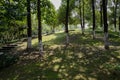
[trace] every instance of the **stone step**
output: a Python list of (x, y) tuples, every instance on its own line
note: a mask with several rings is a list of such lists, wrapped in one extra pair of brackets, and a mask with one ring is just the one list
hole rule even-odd
[(6, 49), (11, 49), (16, 47), (13, 46), (4, 46), (1, 48)]
[(0, 49), (0, 52), (9, 52), (11, 50), (5, 49)]
[(19, 45), (16, 44), (8, 44), (7, 46), (15, 47)]

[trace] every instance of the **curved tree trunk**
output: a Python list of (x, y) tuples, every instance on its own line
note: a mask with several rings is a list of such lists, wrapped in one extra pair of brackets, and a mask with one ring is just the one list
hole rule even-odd
[(30, 0), (27, 0), (27, 26), (28, 26), (27, 30), (28, 40), (27, 45), (27, 49), (31, 49), (32, 47), (31, 43), (32, 37), (31, 22), (31, 13), (30, 4)]

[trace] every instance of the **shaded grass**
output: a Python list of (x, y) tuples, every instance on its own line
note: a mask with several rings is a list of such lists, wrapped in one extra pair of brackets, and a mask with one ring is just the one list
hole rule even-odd
[[(103, 40), (101, 39), (95, 39), (94, 41), (89, 33), (87, 33), (83, 36), (84, 35), (81, 35), (79, 31), (72, 31), (74, 32), (70, 33), (70, 43), (68, 46), (64, 45), (65, 41), (65, 34), (63, 33), (59, 33), (43, 37), (43, 41), (45, 45), (49, 45), (44, 47), (45, 51), (44, 52), (44, 59), (40, 60), (40, 58), (31, 59), (31, 57), (35, 56), (35, 53), (33, 52), (30, 54), (28, 58), (26, 58), (28, 56), (22, 56), (25, 57), (24, 60), (22, 57), (21, 59), (18, 63), (10, 67), (4, 69), (0, 71), (0, 80), (40, 80), (60, 80), (58, 79), (67, 80), (119, 80), (120, 68), (120, 61), (118, 57), (120, 54), (119, 49), (120, 51), (120, 45), (117, 45), (117, 49), (115, 46), (111, 45), (111, 49), (108, 51), (104, 50), (103, 46)], [(119, 41), (119, 38), (114, 38), (112, 37), (110, 38), (113, 43)], [(36, 40), (34, 42), (35, 47), (36, 45), (37, 47), (37, 42), (35, 42)], [(113, 36), (115, 35), (110, 34)]]

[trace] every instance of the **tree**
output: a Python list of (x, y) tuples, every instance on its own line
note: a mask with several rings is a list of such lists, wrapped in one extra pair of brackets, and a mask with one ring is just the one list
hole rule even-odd
[(84, 34), (85, 22), (85, 12), (84, 14), (85, 10), (84, 8), (86, 7), (84, 6), (85, 4), (84, 0), (82, 0), (83, 6), (83, 19), (82, 17), (83, 21), (82, 32), (82, 34)]
[(27, 45), (27, 49), (33, 48), (32, 47), (31, 42), (32, 38), (32, 34), (31, 21), (31, 13), (30, 4), (30, 0), (27, 0), (27, 26), (28, 26), (27, 30), (28, 40)]
[(120, 34), (120, 15), (118, 20), (119, 22), (119, 36)]
[[(50, 27), (53, 34), (55, 32), (55, 28), (57, 25), (58, 21), (57, 21), (57, 13), (54, 6), (50, 1), (47, 2), (47, 5), (46, 5), (48, 8), (46, 8), (46, 17), (44, 18), (45, 19), (45, 24), (49, 25), (49, 27)], [(49, 8), (49, 9), (48, 9)]]
[[(72, 10), (75, 8), (74, 3), (75, 0), (69, 0), (71, 1), (67, 0), (62, 0), (61, 6), (60, 7), (58, 11), (58, 23), (61, 24), (65, 25), (66, 38), (66, 42), (68, 45), (69, 41), (69, 33), (68, 24), (73, 23), (74, 20), (70, 18), (72, 18), (71, 14), (72, 16)], [(66, 14), (65, 15), (65, 13), (66, 13)], [(62, 15), (61, 16), (61, 14), (62, 14)]]
[(69, 0), (67, 0), (67, 4), (66, 11), (66, 21), (65, 26), (66, 38), (66, 42), (68, 45), (69, 41), (69, 37), (68, 26), (68, 21), (69, 9)]
[(118, 0), (114, 0), (114, 12), (113, 10), (114, 14), (114, 24), (115, 32), (117, 31), (116, 28), (117, 19), (116, 21), (117, 13)]
[[(91, 12), (91, 0), (75, 0), (78, 7), (77, 7), (78, 9), (76, 9), (76, 11), (80, 18), (79, 18), (79, 21), (81, 26), (81, 32), (82, 32), (82, 34), (84, 34), (85, 25), (87, 23), (88, 25), (91, 25), (92, 24), (92, 19), (91, 20), (92, 12)], [(88, 27), (90, 27), (88, 26)], [(79, 2), (78, 2), (79, 1)], [(79, 4), (78, 3), (79, 3)]]
[(118, 8), (119, 6), (118, 11), (119, 16), (118, 23), (119, 35), (120, 37), (120, 0), (118, 3)]
[(95, 28), (96, 24), (95, 19), (95, 3), (94, 2), (96, 1), (92, 0), (92, 7), (93, 19), (93, 40), (95, 37)]
[(103, 13), (102, 4), (102, 0), (100, 2), (100, 25), (102, 28), (103, 30), (103, 14), (102, 11)]
[(107, 16), (107, 0), (102, 0), (103, 10), (103, 14), (104, 26), (104, 38), (105, 46), (104, 44), (105, 49), (109, 49), (108, 38), (108, 29)]
[(38, 21), (38, 37), (39, 49), (41, 55), (43, 51), (42, 38), (42, 31), (41, 18), (41, 0), (38, 0), (37, 3), (37, 9), (38, 13), (37, 11)]
[[(58, 17), (57, 15), (58, 19), (58, 23), (61, 24), (65, 25), (65, 20), (66, 14), (65, 16), (66, 11), (66, 7), (63, 3), (62, 5), (63, 2), (62, 2), (60, 7), (58, 11)], [(61, 16), (61, 14), (62, 14), (62, 15)]]
[[(81, 28), (82, 30), (83, 23), (82, 14), (82, 10), (81, 12), (82, 8), (82, 5), (81, 2), (82, 4), (81, 0), (79, 0), (79, 10), (80, 20)], [(82, 31), (82, 33), (83, 33), (83, 32)]]

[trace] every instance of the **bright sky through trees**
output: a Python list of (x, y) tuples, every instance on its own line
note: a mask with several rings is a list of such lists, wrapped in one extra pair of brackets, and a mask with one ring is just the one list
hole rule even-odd
[(56, 11), (59, 7), (60, 6), (61, 0), (50, 0), (54, 5), (56, 9)]

